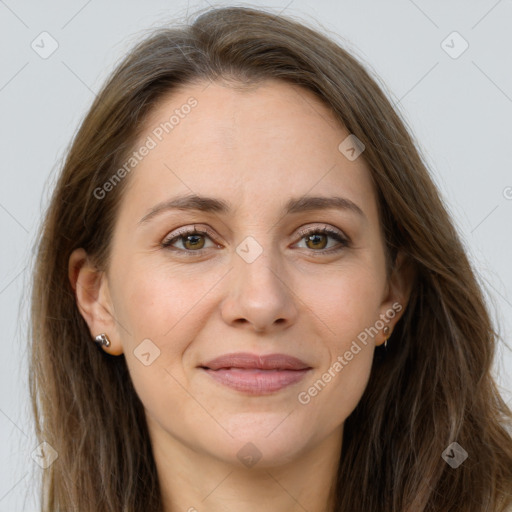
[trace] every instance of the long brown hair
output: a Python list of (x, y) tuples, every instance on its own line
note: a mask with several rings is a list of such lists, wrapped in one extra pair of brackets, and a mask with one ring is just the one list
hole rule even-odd
[[(390, 265), (400, 249), (416, 272), (407, 309), (392, 334), (384, 358), (377, 349), (369, 383), (359, 404), (345, 422), (336, 493), (336, 512), (376, 512), (503, 511), (512, 501), (512, 440), (507, 428), (512, 414), (501, 398), (491, 372), (497, 336), (482, 291), (455, 228), (406, 125), (381, 88), (359, 61), (327, 36), (297, 20), (248, 7), (227, 7), (198, 12), (192, 24), (156, 30), (136, 46), (118, 66), (93, 102), (70, 147), (42, 225), (34, 271), (30, 336), (30, 389), (37, 438), (54, 447), (59, 456), (42, 474), (42, 505), (45, 512), (63, 510), (129, 512), (162, 510), (160, 490), (142, 405), (132, 385), (124, 356), (114, 357), (98, 350), (79, 311), (68, 277), (68, 259), (73, 250), (82, 246), (101, 269), (107, 269), (112, 231), (118, 207), (129, 175), (99, 201), (93, 193), (113, 176), (133, 149), (145, 118), (163, 96), (194, 81), (227, 79), (235, 86), (249, 86), (273, 78), (304, 87), (318, 96), (365, 146), (363, 155), (378, 191), (378, 202)], [(468, 453), (468, 458), (455, 469), (440, 456), (455, 441)]]

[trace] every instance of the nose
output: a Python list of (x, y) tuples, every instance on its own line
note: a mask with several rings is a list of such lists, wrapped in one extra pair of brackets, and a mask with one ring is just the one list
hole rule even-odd
[(253, 262), (247, 262), (235, 252), (233, 256), (233, 268), (229, 273), (226, 285), (228, 290), (226, 297), (222, 303), (221, 312), (224, 321), (230, 325), (236, 327), (243, 326), (258, 333), (269, 332), (276, 329), (285, 329), (295, 323), (298, 314), (297, 303), (297, 297), (293, 290), (293, 283), (284, 270), (284, 265), (280, 262), (278, 257), (269, 250), (264, 250)]

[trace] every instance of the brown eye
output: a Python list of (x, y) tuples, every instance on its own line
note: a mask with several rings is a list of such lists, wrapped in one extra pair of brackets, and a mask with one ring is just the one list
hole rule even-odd
[[(209, 232), (198, 229), (189, 229), (187, 230), (183, 230), (177, 234), (175, 234), (161, 243), (161, 247), (180, 253), (188, 254), (192, 255), (194, 253), (199, 253), (209, 248), (205, 246), (206, 239), (211, 239)], [(175, 247), (177, 243), (181, 243), (181, 247)]]
[(183, 240), (183, 246), (187, 249), (202, 249), (204, 245), (204, 237), (201, 241), (201, 238), (204, 236), (200, 234), (190, 234), (192, 235), (187, 235), (179, 237)]
[[(308, 235), (305, 237), (308, 248), (315, 249), (324, 249), (328, 242), (327, 241), (328, 237), (324, 234), (320, 234), (316, 234)], [(307, 244), (311, 243), (311, 245)]]
[[(337, 252), (349, 246), (349, 240), (339, 232), (326, 226), (325, 228), (315, 228), (302, 231), (300, 234), (305, 242), (306, 248), (311, 250), (313, 254), (318, 253), (318, 255), (328, 254)], [(327, 249), (326, 248), (329, 242), (329, 238), (336, 240), (338, 243), (338, 247), (335, 246)]]

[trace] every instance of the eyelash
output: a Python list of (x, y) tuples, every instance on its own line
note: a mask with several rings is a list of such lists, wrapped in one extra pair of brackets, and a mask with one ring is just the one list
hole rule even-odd
[[(339, 242), (341, 246), (340, 247), (317, 251), (312, 249), (310, 250), (314, 256), (321, 256), (328, 255), (339, 252), (349, 246), (350, 244), (349, 240), (343, 236), (337, 231), (328, 227), (322, 228), (310, 228), (302, 230), (299, 233), (301, 240), (306, 237), (315, 234), (325, 234)], [(209, 248), (194, 250), (178, 249), (171, 247), (173, 243), (182, 239), (189, 235), (205, 235), (212, 239), (212, 234), (207, 230), (199, 229), (193, 228), (194, 229), (186, 228), (176, 234), (171, 238), (165, 240), (161, 243), (161, 247), (169, 250), (181, 252), (189, 256), (194, 256), (201, 255)]]

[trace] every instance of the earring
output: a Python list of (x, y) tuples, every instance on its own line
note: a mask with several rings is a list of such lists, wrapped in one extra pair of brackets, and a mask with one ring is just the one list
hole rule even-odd
[(108, 337), (105, 333), (101, 333), (95, 337), (95, 342), (100, 348), (103, 346), (108, 347), (112, 344), (111, 343)]
[(387, 344), (390, 334), (390, 330), (389, 326), (385, 326), (383, 329), (383, 333), (386, 337), (384, 343), (384, 347), (387, 348)]

